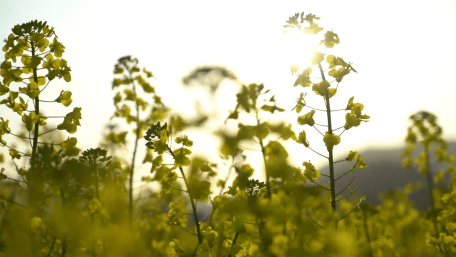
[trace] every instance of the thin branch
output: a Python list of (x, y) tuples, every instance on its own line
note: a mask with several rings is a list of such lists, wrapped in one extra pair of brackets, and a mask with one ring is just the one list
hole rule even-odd
[(10, 149), (14, 150), (23, 155), (26, 156), (30, 157), (32, 155), (24, 153), (13, 148), (7, 145), (3, 145)]
[[(331, 96), (328, 97), (330, 98), (336, 94), (338, 87), (340, 82), (338, 82), (335, 90)], [(334, 81), (335, 80), (331, 81), (334, 82)]]
[(323, 136), (324, 136), (315, 126), (311, 126), (316, 130)]
[(175, 188), (171, 187), (169, 188), (183, 192), (187, 192), (186, 193), (188, 192), (185, 190)]
[(11, 133), (7, 133), (17, 137), (26, 139), (30, 139), (32, 138), (28, 137), (17, 135), (13, 133), (9, 132)]
[(65, 118), (65, 116), (42, 116), (40, 117), (47, 118)]
[(243, 149), (252, 151), (261, 152), (261, 150), (260, 150), (249, 148), (242, 146), (238, 146), (238, 147)]
[(52, 194), (51, 194), (47, 196), (46, 195), (43, 201), (37, 208), (39, 208), (44, 205), (46, 205), (46, 200), (54, 195)]
[(345, 127), (343, 126), (340, 127), (332, 130), (334, 131)]
[(327, 159), (329, 158), (317, 152), (311, 148), (310, 147), (306, 147), (312, 150), (314, 152)]
[[(229, 244), (232, 245), (234, 245), (226, 239), (216, 230), (212, 229), (214, 231), (225, 241)], [(238, 232), (235, 233), (238, 234)]]
[(258, 225), (261, 223), (255, 223), (244, 221), (243, 222), (243, 223), (253, 225)]
[(308, 211), (306, 211), (307, 214), (312, 221), (318, 226), (324, 230), (327, 230), (319, 224), (313, 219)]
[(178, 225), (178, 226), (186, 231), (191, 234), (195, 236), (198, 236), (196, 234), (191, 232), (185, 228), (180, 225)]
[(33, 149), (32, 139), (33, 140), (31, 137), (31, 133), (29, 130), (28, 135), (28, 139), (30, 140), (28, 140), (31, 147)]
[(53, 241), (49, 249), (49, 253), (48, 251), (47, 257), (50, 257), (54, 247), (56, 240), (56, 239), (54, 236)]
[(306, 105), (303, 106), (306, 107), (307, 107), (311, 109), (321, 111), (325, 111), (326, 113), (326, 110), (319, 109)]
[(335, 195), (335, 197), (336, 197), (346, 190), (348, 187), (345, 187), (345, 188)]
[(358, 203), (356, 207), (346, 214), (337, 220), (337, 222), (344, 218), (355, 210), (359, 207), (360, 203)]
[(341, 136), (346, 130), (345, 128), (344, 131), (343, 130), (341, 134), (338, 135)]
[(40, 144), (53, 145), (59, 146), (62, 144), (53, 143), (39, 142), (36, 143)]
[(23, 207), (27, 207), (23, 205), (15, 202), (12, 200), (7, 199), (2, 196), (0, 196), (0, 199), (4, 200), (17, 205)]
[(348, 170), (347, 172), (340, 176), (336, 179), (334, 180), (336, 181), (344, 176), (350, 172), (352, 170)]
[(49, 84), (50, 82), (50, 81), (49, 79), (46, 85), (45, 85), (43, 89), (40, 90), (40, 92), (43, 92)]
[(339, 160), (341, 161), (332, 162), (334, 163), (345, 162), (347, 160)]
[(205, 222), (207, 219), (213, 215), (214, 210), (212, 210), (212, 211), (204, 220), (199, 223), (201, 223)]
[(341, 198), (336, 200), (336, 202), (337, 202), (349, 196), (354, 193), (357, 189), (359, 187), (357, 187), (353, 190), (347, 195)]
[(10, 178), (6, 178), (6, 179), (18, 182), (23, 183), (27, 183), (24, 181), (18, 180)]
[(314, 181), (312, 181), (313, 183), (329, 191), (331, 191), (331, 190), (320, 184)]
[(327, 127), (327, 125), (324, 125), (315, 123), (315, 125), (317, 125)]
[(54, 128), (54, 129), (44, 132), (38, 135), (38, 137), (42, 135), (46, 134), (53, 131), (57, 130), (57, 128)]
[[(237, 239), (239, 235), (239, 232), (236, 232), (236, 233), (233, 240), (231, 245), (231, 249), (230, 252), (232, 251), (234, 246), (235, 246)], [(230, 257), (233, 255), (229, 254), (228, 257)]]

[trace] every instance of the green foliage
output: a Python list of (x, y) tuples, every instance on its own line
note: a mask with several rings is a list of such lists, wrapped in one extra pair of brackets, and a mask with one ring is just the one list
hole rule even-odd
[[(110, 149), (119, 149), (129, 143), (128, 135), (134, 133), (132, 160), (126, 160), (99, 147), (81, 151), (77, 146), (77, 137), (61, 137), (60, 132), (75, 133), (82, 117), (80, 108), (74, 108), (55, 129), (47, 129), (46, 118), (39, 109), (40, 94), (55, 77), (64, 78), (68, 83), (71, 79), (70, 70), (62, 56), (65, 48), (58, 40), (55, 31), (42, 22), (33, 22), (14, 26), (3, 47), (5, 61), (1, 63), (0, 102), (22, 118), (22, 131), (12, 133), (9, 119), (0, 116), (0, 145), (7, 148), (18, 175), (14, 178), (7, 176), (3, 167), (0, 171), (0, 197), (3, 207), (0, 211), (0, 256), (298, 256), (454, 256), (456, 252), (456, 220), (455, 157), (449, 154), (447, 144), (441, 139), (442, 129), (436, 124), (436, 116), (424, 111), (411, 116), (413, 124), (406, 139), (407, 147), (404, 153), (404, 166), (412, 166), (411, 154), (417, 142), (423, 145), (423, 151), (415, 161), (420, 172), (428, 178), (428, 187), (443, 180), (444, 175), (453, 176), (448, 191), (429, 189), (434, 202), (427, 213), (419, 212), (409, 200), (409, 195), (424, 186), (417, 183), (382, 194), (380, 206), (364, 203), (365, 197), (350, 197), (356, 190), (350, 188), (355, 176), (341, 192), (334, 191), (336, 181), (354, 170), (368, 167), (358, 151), (350, 151), (344, 160), (355, 164), (340, 177), (335, 178), (333, 151), (341, 142), (341, 133), (371, 118), (362, 112), (365, 105), (353, 102), (354, 96), (348, 100), (345, 126), (332, 129), (330, 99), (336, 95), (339, 82), (354, 69), (340, 57), (327, 54), (328, 73), (321, 67), (327, 52), (316, 49), (310, 61), (315, 67), (304, 68), (300, 74), (298, 65), (291, 66), (292, 74), (297, 76), (294, 86), (310, 87), (325, 103), (325, 110), (309, 107), (304, 99), (307, 93), (301, 93), (293, 110), (298, 114), (297, 123), (315, 128), (321, 135), (327, 150), (330, 169), (329, 176), (317, 170), (310, 160), (303, 162), (302, 167), (293, 167), (289, 160), (289, 150), (283, 142), (291, 139), (311, 150), (305, 129), (296, 136), (290, 124), (275, 121), (276, 113), (286, 111), (276, 104), (275, 96), (261, 84), (243, 85), (237, 96), (237, 103), (225, 122), (238, 122), (235, 134), (221, 129), (215, 133), (222, 143), (219, 150), (221, 161), (202, 158), (192, 151), (194, 143), (185, 133), (188, 127), (201, 125), (208, 117), (203, 117), (197, 122), (189, 122), (169, 112), (146, 79), (153, 77), (151, 72), (137, 66), (138, 60), (128, 56), (120, 58), (115, 66), (112, 87), (116, 91), (114, 99), (116, 110), (112, 118), (120, 118), (133, 127), (131, 131), (109, 131), (104, 144)], [(159, 185), (154, 191), (142, 190), (134, 200), (132, 190), (137, 146), (147, 151), (142, 163), (150, 166), (150, 175), (141, 180)], [(286, 21), (285, 29), (296, 29), (304, 34), (316, 35), (324, 29), (313, 21), (321, 19), (312, 14), (297, 13)], [(429, 161), (431, 146), (434, 142), (436, 160), (449, 164), (432, 178)], [(336, 33), (327, 30), (319, 45), (331, 49), (341, 41)], [(11, 145), (10, 134), (31, 144), (32, 151), (21, 151)], [(259, 151), (264, 162), (255, 170), (249, 162), (249, 151)], [(70, 91), (61, 90), (54, 102), (69, 106), (72, 102)], [(19, 167), (14, 160), (31, 157), (30, 167)], [(317, 124), (318, 111), (326, 113), (327, 125)], [(12, 92), (10, 84), (23, 81), (28, 86)], [(311, 81), (310, 75), (318, 68), (322, 81)], [(323, 176), (331, 178), (329, 187), (317, 181)], [(203, 203), (210, 204), (209, 213), (200, 213)], [(16, 67), (9, 60), (16, 62), (19, 56), (24, 66)], [(305, 107), (312, 108), (305, 115), (299, 115)], [(46, 76), (38, 75), (38, 69), (47, 70)], [(327, 127), (324, 135), (315, 126)], [(228, 172), (225, 178), (218, 176), (224, 169)], [(39, 127), (46, 128), (46, 132), (39, 134)], [(35, 110), (28, 110), (30, 100)], [(347, 187), (351, 193), (341, 195)], [(344, 129), (339, 135), (333, 133), (339, 129)], [(0, 163), (4, 163), (4, 156), (0, 154)], [(218, 186), (219, 194), (213, 192)], [(32, 73), (31, 77), (21, 77)]]

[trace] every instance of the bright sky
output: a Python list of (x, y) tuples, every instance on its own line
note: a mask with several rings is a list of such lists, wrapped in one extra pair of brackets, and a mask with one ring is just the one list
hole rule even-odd
[[(286, 117), (298, 133), (302, 130), (296, 123), (297, 114), (291, 111), (300, 92), (308, 92), (306, 99), (308, 105), (322, 109), (323, 101), (308, 88), (292, 88), (295, 78), (290, 71), (290, 47), (284, 44), (283, 26), (290, 16), (298, 12), (312, 13), (322, 18), (316, 22), (326, 30), (318, 34), (318, 39), (329, 29), (339, 35), (341, 42), (330, 52), (352, 64), (358, 72), (345, 77), (339, 87), (337, 95), (332, 99), (331, 106), (337, 109), (345, 108), (350, 97), (355, 95), (355, 101), (365, 104), (364, 113), (372, 116), (370, 121), (343, 133), (341, 145), (335, 147), (336, 160), (346, 157), (348, 150), (360, 150), (374, 148), (402, 147), (411, 114), (420, 110), (426, 110), (437, 115), (447, 140), (456, 140), (456, 84), (454, 80), (456, 63), (456, 0), (410, 1), (268, 1), (123, 1), (0, 0), (0, 38), (6, 39), (14, 25), (37, 19), (48, 22), (66, 48), (64, 56), (72, 70), (72, 82), (54, 81), (49, 84), (50, 99), (54, 99), (61, 89), (73, 92), (73, 103), (70, 108), (52, 109), (46, 113), (54, 115), (64, 115), (75, 107), (82, 107), (82, 125), (76, 134), (81, 149), (96, 148), (103, 128), (114, 111), (111, 86), (114, 66), (120, 57), (131, 55), (139, 59), (139, 65), (153, 72), (156, 78), (151, 83), (167, 105), (179, 110), (191, 110), (194, 96), (182, 90), (181, 79), (198, 65), (222, 65), (233, 71), (244, 84), (262, 83), (275, 94), (279, 105), (287, 110)], [(309, 159), (319, 165), (325, 160), (304, 147), (291, 143), (290, 154), (298, 163)], [(236, 88), (226, 83), (217, 100), (225, 113), (234, 108)], [(306, 126), (311, 147), (322, 153), (326, 151), (320, 134)], [(209, 156), (217, 143), (197, 141), (202, 136), (196, 132), (188, 136), (195, 141), (195, 149), (203, 150)], [(344, 112), (335, 112), (333, 123), (337, 128), (345, 123)], [(2, 105), (0, 115), (8, 119), (12, 113)], [(324, 113), (315, 116), (316, 122), (326, 124)], [(301, 115), (309, 111), (304, 109)]]

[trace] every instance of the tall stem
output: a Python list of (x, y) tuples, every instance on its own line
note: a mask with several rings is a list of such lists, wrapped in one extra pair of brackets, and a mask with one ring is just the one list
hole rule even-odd
[[(31, 163), (32, 171), (35, 172), (34, 170), (36, 165), (37, 158), (36, 154), (37, 148), (37, 144), (39, 128), (39, 123), (41, 122), (37, 121), (39, 122), (35, 123), (33, 139), (32, 152)], [(39, 107), (39, 96), (38, 96), (34, 99), (35, 103), (35, 115), (39, 115), (40, 112)], [(37, 68), (33, 68), (33, 72), (34, 80), (35, 83), (39, 83), (38, 82)], [(31, 44), (32, 58), (36, 57), (35, 56), (35, 50), (33, 42), (31, 40)]]
[[(232, 249), (233, 249), (236, 243), (237, 239), (239, 235), (239, 231), (238, 233), (237, 231), (232, 242), (231, 250)], [(233, 255), (229, 254), (228, 257), (230, 257)]]
[[(270, 183), (270, 179), (267, 168), (266, 158), (265, 153), (265, 148), (262, 139), (259, 137), (258, 137), (261, 148), (263, 159), (265, 167), (266, 182), (267, 194), (267, 198), (270, 199), (271, 197)], [(260, 123), (258, 115), (258, 110), (256, 110), (256, 114), (257, 126), (260, 126)]]
[(129, 69), (130, 78), (132, 82), (134, 95), (135, 96), (136, 118), (136, 124), (137, 126), (136, 131), (136, 135), (133, 153), (131, 167), (130, 173), (129, 190), (129, 216), (130, 224), (132, 224), (133, 216), (133, 180), (134, 176), (135, 160), (137, 151), (137, 147), (140, 133), (141, 123), (140, 125), (139, 114), (139, 106), (138, 101), (135, 84), (130, 70)]
[[(427, 170), (428, 172), (426, 176), (427, 180), (427, 186), (430, 198), (430, 211), (432, 212), (434, 211), (435, 205), (433, 197), (433, 179), (431, 171), (429, 153), (429, 149), (424, 146), (426, 157), (426, 164)], [(435, 230), (435, 237), (439, 239), (439, 230), (435, 214), (433, 212), (432, 218), (433, 223)]]
[(369, 257), (374, 255), (372, 253), (371, 241), (368, 229), (367, 222), (367, 218), (366, 209), (363, 209), (363, 223), (366, 236), (366, 238), (368, 245)]
[[(65, 215), (67, 214), (67, 209), (65, 196), (65, 192), (63, 188), (60, 188), (59, 191), (60, 191), (62, 206), (64, 216)], [(61, 246), (61, 252), (62, 250), (61, 256), (64, 257), (65, 257), (67, 249), (67, 238), (68, 240), (66, 233), (63, 236)], [(48, 252), (51, 253), (51, 252), (52, 251)], [(54, 241), (55, 243), (55, 240)]]
[[(329, 154), (329, 159), (328, 159), (330, 170), (330, 177), (331, 197), (331, 204), (333, 211), (336, 211), (335, 181), (334, 166), (333, 157), (333, 153), (332, 149), (328, 150)], [(329, 90), (326, 90), (325, 95), (326, 100), (325, 101), (327, 117), (328, 125), (328, 132), (331, 136), (333, 133), (332, 129), (331, 116), (331, 111), (329, 97)], [(320, 63), (318, 63), (321, 74), (323, 80), (326, 80), (325, 77), (323, 70)]]
[(435, 206), (433, 196), (433, 180), (432, 176), (431, 171), (429, 160), (429, 152), (427, 148), (425, 148), (426, 154), (426, 164), (428, 172), (426, 178), (427, 176), (427, 185), (430, 198), (430, 204), (431, 210), (433, 210)]

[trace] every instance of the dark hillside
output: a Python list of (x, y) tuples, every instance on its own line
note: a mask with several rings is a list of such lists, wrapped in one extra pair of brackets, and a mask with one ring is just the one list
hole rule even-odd
[[(366, 196), (366, 200), (375, 204), (379, 204), (378, 195), (383, 192), (400, 187), (404, 187), (411, 182), (417, 181), (421, 181), (426, 185), (425, 177), (419, 173), (417, 169), (405, 169), (401, 168), (402, 154), (403, 148), (398, 148), (389, 150), (379, 149), (367, 149), (360, 152), (363, 157), (365, 162), (369, 167), (355, 170), (355, 179), (351, 186), (352, 190), (357, 186), (358, 195)], [(413, 193), (410, 197), (418, 209), (425, 210), (429, 207), (430, 201), (425, 186), (420, 191)], [(354, 165), (354, 161), (351, 163), (343, 162), (335, 164), (336, 174), (336, 178), (347, 171)], [(345, 177), (338, 180), (336, 184), (337, 192), (343, 189), (346, 184), (352, 179), (353, 174), (349, 173)], [(446, 164), (437, 163), (433, 158), (433, 150), (432, 148), (431, 171), (434, 175), (439, 169), (446, 168)], [(456, 156), (456, 141), (448, 142), (449, 153)], [(413, 155), (415, 159), (422, 148), (418, 146)], [(327, 185), (329, 179), (322, 177), (319, 182)], [(447, 186), (451, 178), (447, 177), (445, 182), (437, 186)], [(329, 174), (328, 167), (319, 170), (324, 174)], [(343, 195), (347, 194), (350, 190), (345, 190)]]

